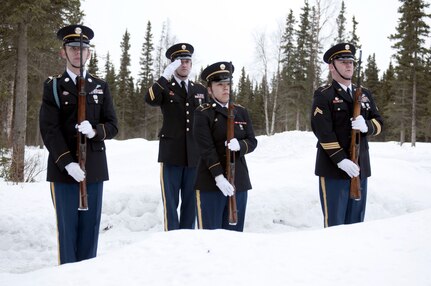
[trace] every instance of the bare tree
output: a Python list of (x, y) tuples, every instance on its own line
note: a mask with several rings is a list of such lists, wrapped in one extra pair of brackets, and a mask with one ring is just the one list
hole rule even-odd
[[(268, 68), (269, 62), (267, 53), (266, 42), (266, 34), (263, 32), (255, 35), (255, 40), (257, 57), (260, 63), (263, 74), (262, 82), (268, 82)], [(269, 123), (269, 107), (270, 95), (268, 91), (267, 91), (265, 87), (262, 91), (262, 95), (263, 99), (264, 107), (265, 129), (266, 135), (271, 135)]]

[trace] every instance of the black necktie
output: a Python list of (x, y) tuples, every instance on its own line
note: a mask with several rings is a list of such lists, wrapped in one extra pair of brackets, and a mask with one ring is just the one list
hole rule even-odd
[(183, 82), (182, 80), (181, 83), (182, 89), (185, 95), (187, 95), (187, 90), (185, 84), (184, 80)]
[(352, 97), (352, 94), (350, 88), (347, 88), (347, 92), (350, 97)]

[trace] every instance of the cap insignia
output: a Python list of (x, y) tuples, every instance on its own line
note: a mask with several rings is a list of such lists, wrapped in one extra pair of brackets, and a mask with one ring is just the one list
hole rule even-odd
[(350, 50), (350, 45), (348, 44), (346, 44), (345, 47), (346, 50)]
[(226, 66), (223, 64), (221, 64), (220, 67), (221, 70), (225, 70)]
[(186, 49), (186, 45), (182, 45), (181, 47), (184, 51)]

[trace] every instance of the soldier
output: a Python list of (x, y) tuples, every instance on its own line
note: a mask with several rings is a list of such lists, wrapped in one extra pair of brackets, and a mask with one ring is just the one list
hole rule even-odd
[[(246, 154), (253, 152), (257, 145), (251, 121), (247, 110), (239, 105), (235, 105), (234, 114), (234, 138), (227, 144), (227, 110), (230, 94), (230, 62), (217, 62), (204, 69), (201, 75), (201, 79), (207, 82), (207, 88), (212, 102), (201, 105), (195, 112), (194, 132), (201, 157), (199, 161), (195, 187), (198, 213), (198, 228), (203, 229), (223, 229), (243, 231), (248, 191), (252, 188), (245, 158)], [(226, 144), (235, 155), (235, 178), (233, 187), (226, 178)], [(234, 186), (236, 195), (238, 223), (234, 226), (228, 224), (228, 196), (233, 196)], [(232, 65), (232, 74), (234, 69)]]
[[(48, 78), (44, 84), (43, 98), (40, 110), (40, 129), (43, 141), (49, 153), (47, 172), (47, 180), (51, 182), (51, 194), (56, 213), (59, 245), (59, 264), (74, 262), (95, 257), (97, 253), (98, 237), (101, 215), (103, 182), (109, 179), (107, 166), (106, 151), (104, 140), (113, 138), (117, 133), (117, 120), (110, 91), (106, 82), (83, 70), (85, 80), (86, 102), (86, 120), (78, 124), (77, 120), (78, 98), (78, 90), (76, 84), (76, 79), (81, 70), (80, 33), (82, 33), (82, 60), (83, 66), (90, 57), (90, 41), (94, 35), (91, 29), (82, 25), (72, 25), (61, 28), (56, 35), (63, 43), (60, 56), (66, 61), (66, 69), (63, 74)], [(86, 173), (82, 170), (77, 162), (77, 132), (81, 132), (87, 139)], [(78, 211), (79, 201), (79, 184), (86, 178), (88, 198), (88, 211)]]
[[(172, 61), (165, 69), (162, 76), (151, 86), (145, 96), (145, 101), (152, 106), (160, 106), (163, 116), (163, 124), (159, 134), (159, 151), (158, 160), (161, 164), (161, 173), (160, 177), (162, 197), (164, 212), (164, 231), (179, 229), (194, 229), (196, 217), (196, 206), (193, 185), (195, 178), (198, 156), (193, 131), (194, 110), (201, 104), (207, 101), (207, 92), (204, 86), (189, 80), (192, 64), (193, 46), (187, 43), (180, 43), (172, 46), (166, 52), (166, 57)], [(181, 198), (180, 217), (177, 212), (180, 194)]]
[[(371, 174), (370, 161), (368, 149), (368, 136), (377, 135), (382, 131), (383, 121), (376, 106), (370, 91), (362, 87), (361, 115), (352, 119), (353, 109), (353, 101), (352, 96), (357, 88), (351, 81), (355, 68), (355, 48), (352, 44), (340, 43), (330, 48), (324, 55), (323, 59), (328, 65), (333, 80), (331, 84), (318, 88), (314, 94), (311, 119), (312, 129), (318, 140), (315, 173), (319, 178), (319, 189), (321, 205), (324, 217), (324, 226), (327, 227), (336, 225), (363, 222), (365, 213), (367, 194), (367, 179)], [(360, 130), (360, 137), (359, 166), (349, 159), (349, 152), (352, 129)], [(362, 195), (360, 200), (351, 199), (349, 195), (351, 177), (360, 176), (361, 188)]]

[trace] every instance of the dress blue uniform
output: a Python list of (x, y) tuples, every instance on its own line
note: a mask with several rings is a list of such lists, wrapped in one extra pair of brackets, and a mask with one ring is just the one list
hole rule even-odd
[[(185, 91), (173, 76), (169, 81), (162, 76), (150, 87), (145, 96), (145, 101), (152, 106), (160, 106), (163, 117), (163, 124), (159, 134), (159, 149), (158, 160), (161, 164), (161, 173), (160, 177), (162, 197), (164, 212), (164, 231), (179, 229), (193, 229), (196, 218), (196, 208), (193, 185), (195, 178), (197, 161), (199, 156), (193, 134), (194, 111), (199, 105), (208, 101), (206, 88), (200, 84), (189, 81)], [(178, 58), (183, 58), (191, 59), (193, 48), (190, 44), (180, 43), (169, 48), (165, 56), (173, 61)], [(177, 212), (180, 194), (181, 198), (180, 217)]]
[[(379, 113), (371, 93), (368, 89), (362, 87), (361, 108), (361, 114), (364, 118), (368, 127), (367, 133), (361, 133), (360, 140), (359, 162), (362, 198), (358, 201), (349, 198), (350, 178), (344, 171), (338, 168), (337, 164), (344, 159), (348, 160), (352, 129), (351, 120), (353, 113), (353, 99), (340, 85), (337, 81), (333, 80), (331, 84), (318, 88), (314, 94), (311, 119), (312, 129), (318, 140), (315, 173), (319, 178), (319, 189), (325, 227), (336, 225), (360, 222), (364, 220), (367, 192), (367, 179), (371, 174), (368, 140), (368, 136), (378, 135), (382, 131), (383, 121)], [(343, 43), (333, 47), (325, 53), (324, 60), (328, 63), (334, 59), (341, 58), (353, 59), (355, 51), (353, 45)], [(352, 94), (355, 93), (356, 88), (354, 84)]]
[[(200, 154), (195, 184), (198, 215), (198, 225), (200, 229), (225, 229), (242, 231), (244, 226), (247, 198), (247, 193), (252, 187), (246, 162), (245, 155), (255, 150), (257, 143), (250, 118), (246, 109), (239, 105), (235, 105), (234, 110), (234, 137), (238, 140), (240, 147), (239, 152), (234, 152), (235, 156), (235, 178), (234, 182), (235, 188), (238, 213), (238, 222), (236, 226), (229, 225), (228, 220), (228, 197), (224, 196), (216, 184), (215, 179), (218, 175), (226, 175), (226, 147), (225, 143), (227, 138), (227, 108), (223, 107), (213, 99), (211, 102), (201, 105), (195, 112), (195, 123), (194, 132)], [(209, 82), (229, 79), (230, 75), (226, 67), (230, 64), (226, 62), (220, 62), (207, 67), (202, 73), (201, 78)], [(226, 68), (220, 70), (220, 66)]]
[[(56, 212), (59, 247), (59, 264), (79, 261), (95, 257), (97, 253), (98, 236), (101, 216), (103, 182), (109, 179), (107, 166), (106, 151), (104, 140), (113, 138), (117, 133), (117, 120), (110, 91), (106, 82), (88, 73), (85, 77), (86, 105), (86, 118), (97, 132), (93, 138), (87, 140), (86, 176), (88, 199), (88, 211), (78, 211), (79, 201), (79, 184), (66, 172), (65, 167), (72, 162), (77, 162), (77, 114), (78, 90), (68, 71), (64, 73), (47, 79), (44, 84), (43, 98), (40, 110), (40, 128), (43, 141), (49, 152), (47, 172), (47, 180), (51, 182), (51, 194)], [(84, 38), (83, 46), (88, 47), (93, 34), (90, 28), (80, 25), (70, 25), (59, 30), (58, 37), (66, 44), (74, 45), (79, 44), (79, 36), (74, 33), (75, 27), (81, 27)]]

